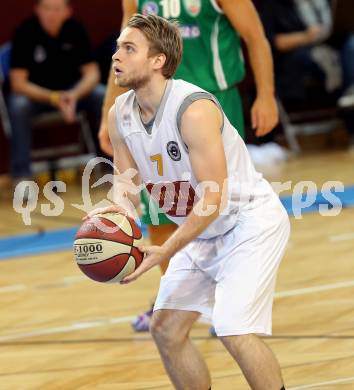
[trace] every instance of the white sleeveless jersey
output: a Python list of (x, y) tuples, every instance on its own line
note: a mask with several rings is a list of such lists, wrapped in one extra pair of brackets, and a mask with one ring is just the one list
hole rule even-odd
[[(130, 91), (117, 97), (115, 105), (118, 132), (128, 147), (148, 191), (171, 220), (178, 224), (182, 224), (195, 203), (199, 200), (200, 192), (200, 187), (193, 173), (187, 148), (181, 137), (180, 128), (181, 116), (191, 102), (200, 99), (211, 99), (220, 107), (214, 96), (194, 85), (181, 80), (169, 80), (153, 124), (151, 132), (147, 131), (140, 118), (139, 110), (134, 91)], [(274, 195), (272, 188), (254, 168), (245, 145), (235, 128), (230, 123), (224, 113), (224, 121), (222, 130), (222, 136), (227, 163), (228, 173), (227, 196), (228, 204), (221, 214), (199, 237), (205, 239), (224, 234), (235, 226), (243, 210), (258, 207), (270, 196)]]

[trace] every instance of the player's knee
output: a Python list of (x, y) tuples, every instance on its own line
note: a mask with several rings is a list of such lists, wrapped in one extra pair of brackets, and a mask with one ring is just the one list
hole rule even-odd
[(155, 341), (159, 344), (170, 344), (172, 341), (173, 337), (172, 332), (173, 334), (171, 327), (169, 327), (169, 319), (164, 315), (159, 315), (159, 313), (154, 313), (151, 320), (150, 325), (150, 332)]
[(178, 344), (183, 340), (185, 336), (178, 327), (171, 316), (164, 311), (160, 312), (158, 311), (153, 314), (150, 324), (150, 332), (156, 343), (160, 345), (171, 346)]

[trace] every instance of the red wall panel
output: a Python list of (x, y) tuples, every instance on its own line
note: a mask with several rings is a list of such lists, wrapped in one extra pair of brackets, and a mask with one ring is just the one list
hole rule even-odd
[[(106, 37), (115, 32), (119, 31), (121, 19), (121, 0), (72, 0), (75, 16), (84, 23), (90, 34), (94, 45), (101, 43)], [(1, 0), (0, 45), (10, 39), (16, 27), (22, 20), (31, 15), (35, 1), (23, 0)]]

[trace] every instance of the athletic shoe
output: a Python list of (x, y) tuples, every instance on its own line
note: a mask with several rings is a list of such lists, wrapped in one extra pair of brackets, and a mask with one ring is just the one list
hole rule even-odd
[(209, 329), (209, 335), (212, 337), (217, 337), (217, 336), (214, 326), (211, 326)]
[(151, 307), (151, 309), (142, 314), (137, 316), (133, 321), (131, 325), (135, 332), (148, 332), (149, 330), (150, 323), (153, 312), (153, 307)]

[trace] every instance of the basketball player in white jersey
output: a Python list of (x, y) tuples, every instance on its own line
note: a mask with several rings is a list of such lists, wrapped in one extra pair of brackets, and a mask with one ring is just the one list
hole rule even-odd
[[(157, 16), (134, 15), (118, 39), (118, 48), (113, 57), (113, 66), (118, 84), (131, 90), (118, 97), (109, 114), (109, 132), (114, 151), (114, 163), (121, 174), (132, 168), (138, 171), (131, 184), (137, 186), (142, 182), (169, 217), (180, 226), (162, 246), (150, 246), (141, 248), (146, 254), (144, 261), (135, 271), (123, 279), (122, 284), (131, 282), (166, 258), (171, 258), (168, 270), (162, 278), (151, 324), (151, 332), (158, 348), (167, 372), (176, 389), (185, 390), (206, 390), (211, 388), (211, 380), (206, 364), (188, 336), (194, 322), (201, 316), (212, 321), (218, 337), (239, 365), (252, 389), (277, 390), (284, 389), (279, 366), (272, 352), (257, 335), (271, 335), (272, 319), (272, 304), (277, 272), (289, 235), (289, 223), (287, 215), (278, 198), (270, 186), (253, 167), (244, 143), (229, 121), (212, 95), (189, 83), (171, 79), (181, 58), (182, 44), (177, 26)], [(131, 203), (121, 200), (119, 205), (93, 211), (89, 216), (101, 212), (124, 211), (133, 214), (132, 204), (137, 208), (140, 202), (139, 196), (128, 195)]]

